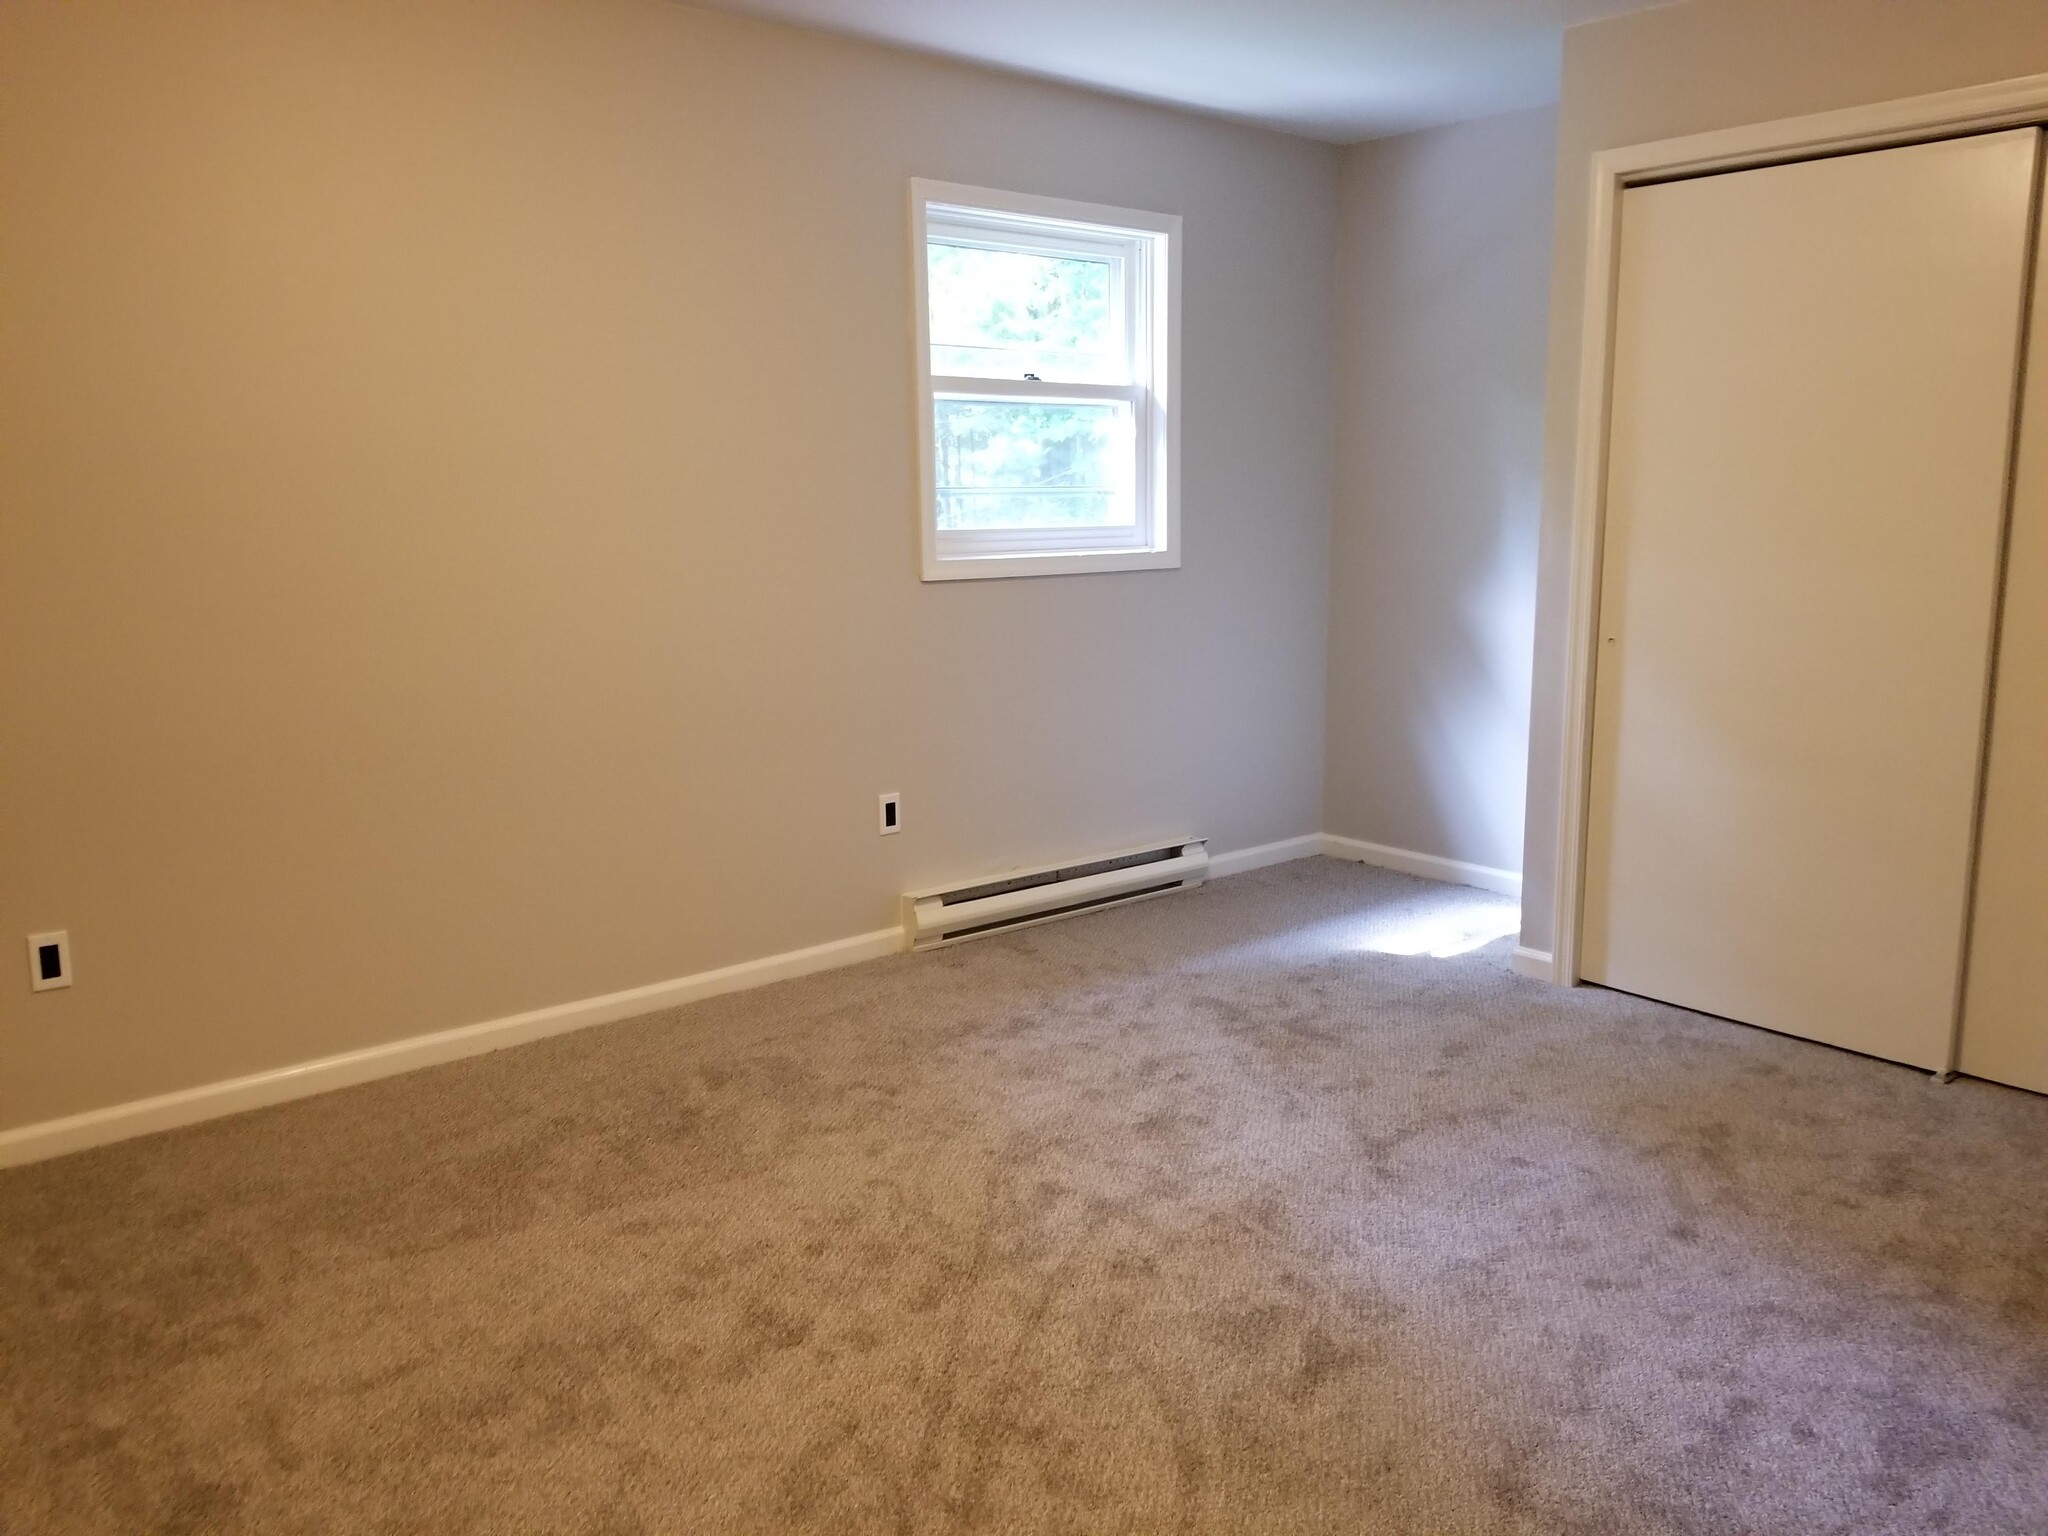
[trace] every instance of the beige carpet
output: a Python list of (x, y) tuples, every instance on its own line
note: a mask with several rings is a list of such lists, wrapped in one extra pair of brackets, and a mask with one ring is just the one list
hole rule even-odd
[(0, 1176), (0, 1525), (14, 1536), (172, 1532), (854, 1532), (1953, 1533), (2048, 1533), (2048, 1099), (1921, 1074), (1612, 994), (1554, 992), (1508, 973), (1505, 942), (1438, 959), (1500, 914), (1494, 898), (1317, 860), (1021, 935), (821, 976)]

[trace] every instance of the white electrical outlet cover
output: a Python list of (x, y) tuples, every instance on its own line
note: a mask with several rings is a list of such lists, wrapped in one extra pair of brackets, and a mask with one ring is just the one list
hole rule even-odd
[[(69, 950), (67, 930), (29, 935), (27, 943), (32, 991), (43, 991), (72, 986), (73, 978)], [(46, 975), (43, 964), (43, 950), (53, 946), (57, 952), (57, 972), (54, 976)]]

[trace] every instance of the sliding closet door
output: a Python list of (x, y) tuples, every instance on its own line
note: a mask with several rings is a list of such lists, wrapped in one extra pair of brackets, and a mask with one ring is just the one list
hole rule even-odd
[(2024, 130), (1634, 188), (1624, 193), (1581, 970), (1591, 981), (1924, 1067), (1946, 1066), (1955, 1021), (2038, 135)]
[(2048, 1093), (2048, 301), (2048, 270), (2048, 242), (2037, 247), (2036, 303), (2032, 320), (1986, 781), (1976, 908), (1959, 1065), (1966, 1073)]

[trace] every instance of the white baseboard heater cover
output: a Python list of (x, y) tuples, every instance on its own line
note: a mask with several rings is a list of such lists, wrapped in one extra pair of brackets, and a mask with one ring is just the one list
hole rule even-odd
[(919, 950), (1024, 927), (1201, 885), (1206, 880), (1209, 862), (1206, 840), (1186, 840), (1099, 856), (1089, 860), (1018, 872), (956, 888), (907, 895), (904, 899), (905, 927), (913, 949)]

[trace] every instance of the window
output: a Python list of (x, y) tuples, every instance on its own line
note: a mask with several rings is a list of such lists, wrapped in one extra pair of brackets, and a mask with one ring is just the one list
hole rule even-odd
[(1176, 373), (1178, 218), (919, 180), (912, 184), (919, 360), (923, 575), (928, 580), (1178, 566)]

